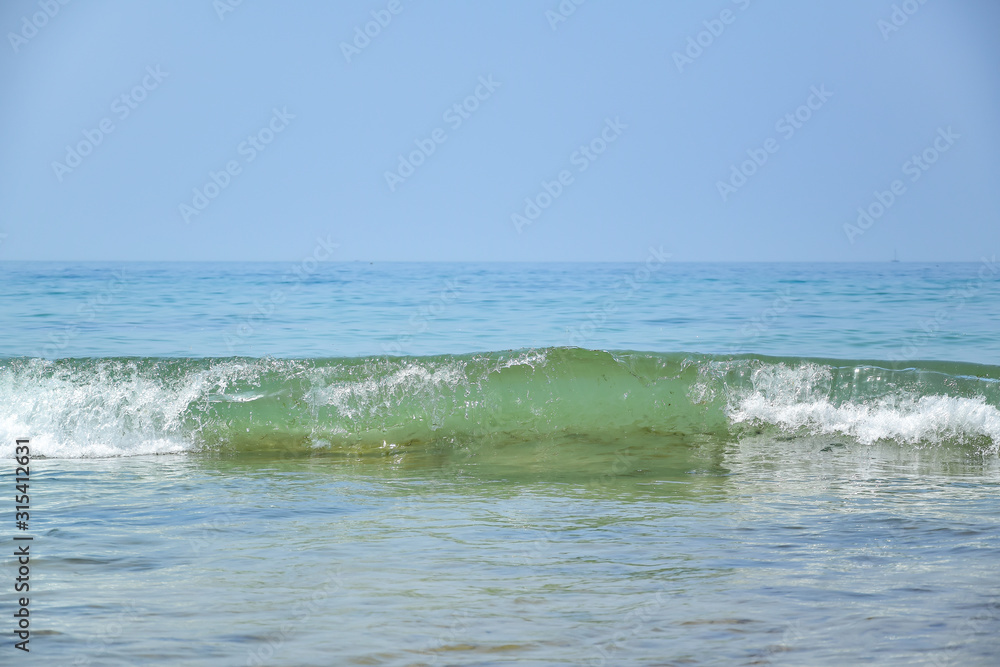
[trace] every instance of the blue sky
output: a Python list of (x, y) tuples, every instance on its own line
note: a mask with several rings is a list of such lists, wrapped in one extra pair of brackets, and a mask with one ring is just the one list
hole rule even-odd
[(0, 9), (0, 83), (0, 260), (295, 260), (329, 235), (344, 260), (642, 260), (650, 245), (666, 247), (676, 261), (865, 261), (870, 260), (975, 261), (999, 250), (1000, 136), (1000, 6), (992, 2), (927, 0), (800, 3), (757, 0), (674, 2), (344, 2), (182, 1), (156, 3), (11, 0)]

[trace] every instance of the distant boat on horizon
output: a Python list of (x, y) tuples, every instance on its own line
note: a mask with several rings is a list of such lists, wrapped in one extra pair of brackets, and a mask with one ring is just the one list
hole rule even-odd
[(899, 263), (900, 260), (899, 260), (897, 256), (897, 253), (894, 249), (894, 253), (893, 258), (891, 261), (891, 263)]

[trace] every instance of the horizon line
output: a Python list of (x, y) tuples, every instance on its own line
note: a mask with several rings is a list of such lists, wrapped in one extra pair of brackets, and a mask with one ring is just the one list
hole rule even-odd
[[(599, 263), (614, 264), (642, 263), (646, 260), (633, 259), (571, 260), (515, 260), (511, 259), (483, 260), (469, 259), (421, 260), (351, 259), (323, 260), (322, 264), (353, 264), (357, 263), (382, 264), (595, 264)], [(230, 259), (36, 259), (18, 259), (0, 258), (0, 263), (45, 263), (80, 264), (91, 263), (202, 264), (260, 264), (298, 262), (303, 261), (302, 257), (285, 259), (254, 259), (250, 260)], [(808, 260), (668, 260), (668, 264), (897, 264), (904, 264), (978, 263), (986, 257), (974, 260), (943, 259), (933, 260)]]

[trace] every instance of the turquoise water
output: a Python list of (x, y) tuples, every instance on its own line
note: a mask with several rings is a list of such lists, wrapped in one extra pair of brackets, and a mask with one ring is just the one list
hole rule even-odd
[(639, 264), (443, 264), (298, 262), (279, 264), (108, 264), (0, 263), (4, 297), (0, 302), (0, 321), (5, 323), (0, 355), (53, 357), (166, 356), (224, 357), (236, 355), (306, 358), (447, 354), (572, 345), (592, 349), (719, 353), (747, 352), (780, 356), (832, 357), (846, 359), (933, 359), (996, 364), (1000, 358), (999, 266), (994, 256), (974, 264), (676, 264), (655, 253)]
[[(495, 264), (0, 264), (0, 436), (13, 487), (13, 438), (32, 437), (32, 651), (15, 658), (30, 664), (434, 665), (553, 664), (993, 664), (1000, 647), (1000, 507), (1000, 291), (995, 264), (677, 265), (653, 252), (644, 264), (547, 265)], [(1, 588), (5, 608), (13, 607), (12, 583)]]

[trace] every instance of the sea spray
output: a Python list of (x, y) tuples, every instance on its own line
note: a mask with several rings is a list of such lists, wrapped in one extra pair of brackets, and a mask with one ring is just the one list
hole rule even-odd
[(13, 438), (31, 436), (37, 455), (57, 458), (105, 457), (198, 451), (249, 452), (274, 450), (364, 456), (389, 449), (400, 453), (425, 447), (464, 448), (564, 439), (625, 445), (632, 435), (727, 441), (750, 429), (789, 433), (840, 434), (867, 445), (885, 439), (907, 444), (973, 445), (995, 452), (1000, 441), (1000, 367), (927, 361), (894, 371), (887, 362), (597, 351), (573, 347), (458, 355), (319, 359), (226, 358), (8, 359), (0, 362), (0, 456), (11, 457)]

